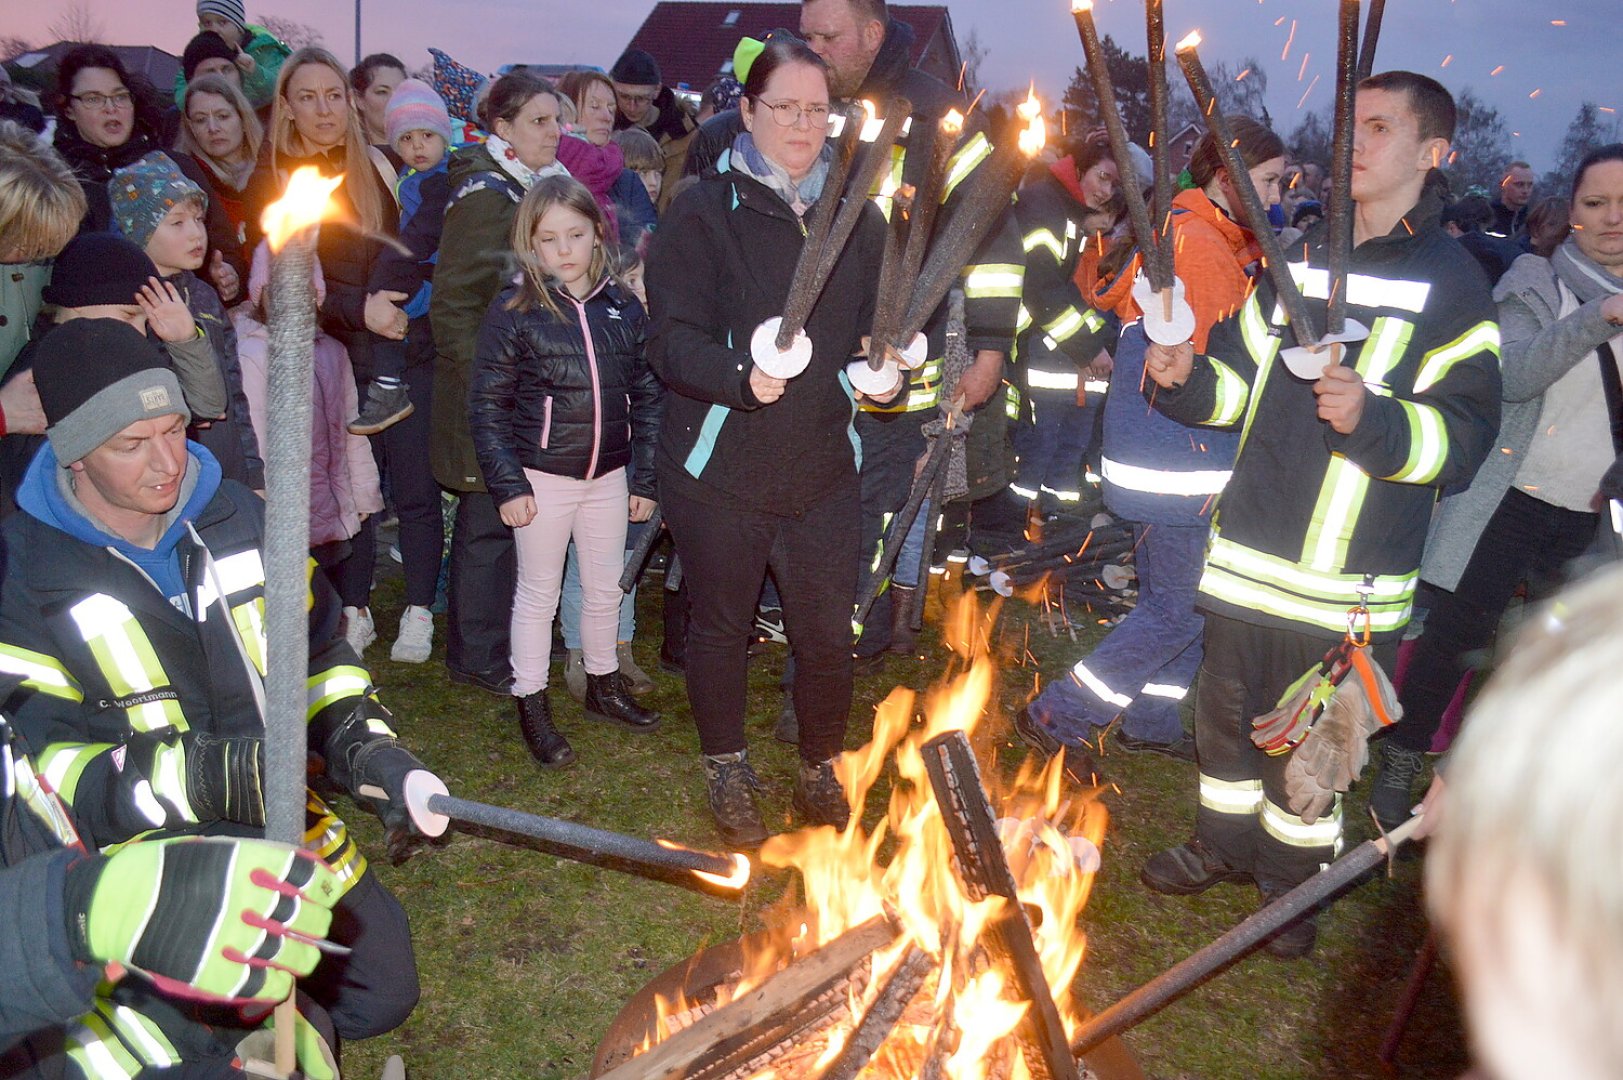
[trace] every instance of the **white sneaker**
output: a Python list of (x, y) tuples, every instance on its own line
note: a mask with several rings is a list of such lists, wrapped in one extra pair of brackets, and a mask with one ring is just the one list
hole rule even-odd
[(434, 629), (432, 612), (426, 607), (410, 605), (405, 608), (400, 620), (397, 637), (391, 649), (390, 657), (392, 661), (404, 663), (423, 663), (429, 659), (432, 649)]
[(343, 608), (342, 631), (346, 640), (358, 657), (363, 655), (366, 648), (378, 639), (373, 619), (369, 608), (345, 607)]

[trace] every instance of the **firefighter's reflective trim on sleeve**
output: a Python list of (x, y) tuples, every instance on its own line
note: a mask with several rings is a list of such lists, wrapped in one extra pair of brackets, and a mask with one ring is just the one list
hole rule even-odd
[(264, 598), (259, 596), (232, 607), (231, 614), (240, 639), (249, 658), (262, 678), (267, 672), (266, 660), (267, 646), (264, 625)]
[(94, 1011), (85, 1016), (65, 1032), (65, 1049), (68, 1058), (76, 1064), (85, 1077), (97, 1080), (132, 1080), (147, 1068), (114, 1032), (108, 1020)]
[(1010, 491), (1022, 498), (1028, 500), (1036, 500), (1039, 496), (1039, 490), (1023, 487), (1016, 483), (1012, 482), (1008, 486)]
[(1255, 815), (1261, 809), (1264, 799), (1261, 779), (1232, 781), (1222, 780), (1200, 772), (1198, 780), (1200, 806), (1218, 813), (1237, 815)]
[(1073, 305), (1065, 308), (1060, 315), (1045, 325), (1045, 342), (1052, 350), (1067, 341), (1085, 328), (1091, 333), (1097, 333), (1104, 327), (1104, 320), (1097, 312), (1090, 308), (1085, 312), (1080, 311)]
[(891, 512), (885, 512), (881, 519), (879, 536), (875, 544), (873, 554), (869, 568), (869, 574), (877, 573), (882, 561), (885, 548), (885, 540), (895, 515)]
[[(185, 821), (198, 822), (199, 817), (189, 802), (187, 783), (186, 753), (183, 744), (177, 742), (159, 746), (153, 754), (151, 773), (148, 778), (151, 793), (158, 799), (171, 805)], [(153, 822), (155, 828), (172, 823), (168, 814)], [(143, 812), (147, 813), (149, 808), (143, 807)]]
[(1346, 565), (1349, 544), (1369, 489), (1369, 477), (1363, 470), (1339, 453), (1332, 453), (1304, 539), (1301, 561), (1316, 570), (1333, 572)]
[(895, 196), (902, 186), (906, 151), (904, 146), (896, 145), (891, 148), (891, 163), (889, 169), (880, 175), (870, 193), (870, 198), (888, 221), (891, 217)]
[(992, 146), (983, 132), (977, 132), (949, 159), (947, 176), (943, 187), (942, 198), (943, 203), (952, 196), (958, 185), (970, 176), (974, 171), (992, 153)]
[(121, 699), (131, 699), (129, 704), (115, 703), (124, 708), (133, 729), (140, 732), (149, 732), (171, 727), (184, 732), (190, 727), (176, 697), (153, 697), (153, 691), (167, 691), (170, 684), (147, 635), (128, 607), (112, 596), (96, 592), (72, 605), (69, 612), (114, 694)]
[(1039, 390), (1077, 391), (1080, 381), (1079, 374), (1073, 369), (1068, 372), (1047, 371), (1035, 368), (1027, 368), (1027, 384), (1030, 389)]
[(1391, 373), (1403, 359), (1414, 331), (1414, 325), (1406, 320), (1383, 316), (1374, 322), (1369, 339), (1361, 351), (1356, 368), (1370, 392), (1382, 396), (1390, 396), (1392, 392), (1388, 379)]
[[(1366, 580), (1366, 575), (1324, 572), (1249, 548), (1218, 535), (1213, 538), (1199, 588), (1202, 593), (1247, 609), (1345, 634), (1347, 623), (1347, 611), (1361, 600), (1359, 588)], [(1418, 574), (1371, 576), (1372, 594), (1369, 601), (1371, 627), (1376, 633), (1399, 629), (1409, 621)]]
[(82, 691), (71, 677), (63, 665), (53, 657), (9, 644), (0, 643), (0, 672), (22, 676), (23, 686), (35, 691), (77, 703), (83, 700)]
[(1496, 322), (1482, 321), (1449, 343), (1426, 353), (1422, 359), (1414, 387), (1415, 393), (1423, 393), (1444, 380), (1455, 365), (1483, 351), (1491, 352), (1497, 361), (1501, 354), (1500, 330)]
[(1141, 690), (1142, 695), (1178, 701), (1182, 701), (1187, 697), (1188, 687), (1182, 687), (1171, 684), (1147, 683)]
[(1081, 502), (1082, 494), (1079, 490), (1067, 490), (1057, 489), (1045, 484), (1041, 486), (1041, 491), (1052, 496), (1060, 502), (1071, 503)]
[(1438, 477), (1447, 461), (1449, 451), (1447, 427), (1439, 410), (1429, 405), (1403, 400), (1399, 400), (1409, 431), (1409, 452), (1403, 468), (1385, 478), (1393, 482), (1417, 484), (1431, 484)]
[(342, 892), (347, 892), (366, 869), (366, 860), (349, 834), (346, 825), (314, 793), (307, 793), (307, 811), (311, 819), (306, 830), (304, 847), (326, 863), (339, 878)]
[(209, 606), (221, 598), (216, 587), (216, 578), (227, 599), (252, 589), (264, 587), (265, 575), (261, 553), (256, 549), (251, 548), (228, 556), (212, 560), (212, 573), (204, 573), (197, 590), (199, 621), (205, 621)]
[(1005, 400), (1005, 410), (1008, 418), (1018, 420), (1020, 415), (1021, 401), (1021, 395), (1018, 387), (1011, 383), (1006, 383)]
[[(1367, 308), (1396, 308), (1418, 314), (1424, 310), (1431, 288), (1429, 282), (1398, 279), (1388, 279), (1362, 274), (1352, 273), (1347, 276), (1347, 304)], [(1325, 301), (1329, 298), (1330, 284), (1329, 271), (1324, 268), (1313, 268), (1304, 263), (1288, 263), (1289, 270), (1305, 298)]]
[[(326, 708), (335, 702), (347, 698), (359, 699), (368, 695), (372, 684), (368, 673), (364, 668), (348, 665), (339, 665), (309, 676), (307, 680), (308, 705), (307, 720), (313, 720)], [(378, 734), (394, 735), (382, 720), (368, 720), (368, 730), (377, 730)]]
[(1109, 392), (1109, 384), (1108, 380), (1094, 379), (1086, 379), (1083, 383), (1083, 388), (1087, 393), (1104, 394)]
[(881, 406), (865, 401), (858, 404), (862, 411), (873, 413), (909, 413), (938, 407), (940, 402), (942, 358), (938, 357), (929, 360), (909, 377), (909, 390), (897, 403)]
[(1117, 692), (1087, 668), (1085, 662), (1078, 662), (1073, 668), (1071, 674), (1074, 680), (1103, 702), (1125, 710), (1132, 702), (1132, 697)]
[(1043, 247), (1050, 251), (1055, 261), (1063, 263), (1066, 257), (1066, 246), (1051, 230), (1045, 227), (1039, 227), (1024, 235), (1023, 240), (1023, 249), (1028, 255), (1039, 247)]
[(1239, 422), (1245, 414), (1250, 387), (1241, 376), (1226, 364), (1214, 358), (1208, 358), (1217, 379), (1214, 394), (1213, 410), (1206, 423), (1212, 426), (1231, 426)]
[[(22, 802), (64, 846), (80, 845), (81, 839), (63, 803), (72, 799), (56, 782), (46, 778), (43, 784), (26, 757), (13, 757), (8, 748), (5, 756), (11, 767), (11, 779)], [(112, 744), (57, 744), (53, 749), (77, 748), (85, 752), (76, 771), (71, 760), (64, 762), (64, 766), (71, 774), (75, 786), (84, 765), (98, 753), (113, 750)]]
[(1102, 478), (1121, 488), (1153, 494), (1196, 496), (1216, 494), (1223, 490), (1231, 475), (1231, 470), (1163, 470), (1125, 464), (1106, 457), (1101, 457)]
[(1260, 813), (1261, 823), (1265, 831), (1283, 844), (1301, 848), (1330, 848), (1338, 855), (1342, 846), (1343, 832), (1342, 798), (1337, 794), (1331, 810), (1310, 824), (1264, 797)]
[(1023, 303), (1019, 306), (1016, 328), (1016, 338), (1022, 335), (1032, 326), (1034, 321), (1028, 308)]
[(963, 277), (965, 298), (969, 300), (982, 299), (1021, 299), (1025, 270), (1022, 264), (986, 263), (968, 267)]

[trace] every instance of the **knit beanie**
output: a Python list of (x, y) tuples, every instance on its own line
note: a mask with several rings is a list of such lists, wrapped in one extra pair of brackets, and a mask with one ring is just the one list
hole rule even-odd
[(46, 434), (61, 466), (77, 462), (135, 422), (179, 413), (189, 421), (191, 415), (165, 353), (131, 326), (114, 319), (74, 319), (51, 330), (41, 339), (33, 363), (34, 380), (49, 427)]
[(188, 43), (182, 55), (182, 73), (187, 82), (193, 81), (198, 65), (207, 60), (218, 59), (234, 62), (236, 51), (217, 34), (212, 31), (203, 31), (194, 36)]
[(662, 86), (661, 72), (657, 62), (650, 54), (642, 50), (628, 49), (614, 64), (610, 73), (611, 81), (627, 85), (640, 86)]
[(124, 237), (110, 233), (91, 232), (78, 234), (54, 260), (51, 283), (41, 293), (45, 303), (58, 307), (77, 308), (103, 304), (134, 305), (136, 295), (157, 273), (157, 269), (143, 249)]
[(206, 211), (207, 196), (201, 187), (181, 173), (171, 158), (159, 151), (148, 154), (129, 166), (114, 171), (108, 186), (113, 213), (120, 233), (143, 249), (165, 217), (176, 205), (189, 200), (200, 200)]
[(396, 87), (385, 107), (386, 140), (390, 146), (395, 146), (401, 136), (413, 130), (424, 130), (438, 134), (450, 145), (452, 137), (448, 110), (443, 100), (426, 82), (413, 78), (407, 78)]
[(198, 0), (196, 12), (199, 17), (205, 14), (214, 14), (230, 20), (246, 31), (247, 19), (244, 3), (240, 0)]

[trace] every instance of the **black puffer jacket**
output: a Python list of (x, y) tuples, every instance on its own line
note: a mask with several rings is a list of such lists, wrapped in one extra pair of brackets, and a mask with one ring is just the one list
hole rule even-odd
[(751, 334), (763, 320), (781, 315), (805, 235), (794, 213), (780, 197), (759, 182), (728, 167), (730, 152), (720, 162), (720, 171), (677, 197), (663, 218), (648, 257), (646, 281), (652, 310), (647, 358), (669, 389), (656, 464), (662, 499), (685, 498), (708, 504), (793, 515), (815, 506), (837, 487), (857, 483), (852, 398), (843, 379), (844, 368), (872, 323), (885, 221), (869, 202), (806, 326), (814, 354), (807, 370), (789, 381), (781, 399), (763, 407), (749, 388)]
[(562, 321), (538, 304), (525, 311), (509, 310), (507, 304), (519, 294), (520, 285), (509, 286), (493, 301), (479, 334), (468, 401), (470, 431), (487, 489), (498, 504), (534, 493), (522, 469), (589, 480), (633, 463), (631, 493), (654, 498), (653, 451), (659, 425), (662, 390), (642, 354), (646, 314), (637, 298), (607, 278), (584, 302), (558, 289), (550, 295), (566, 315)]

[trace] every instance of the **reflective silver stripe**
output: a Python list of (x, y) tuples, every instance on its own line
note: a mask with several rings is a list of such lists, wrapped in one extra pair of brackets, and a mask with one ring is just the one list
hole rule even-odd
[(1341, 799), (1338, 794), (1331, 810), (1312, 824), (1307, 824), (1298, 816), (1264, 798), (1261, 809), (1261, 822), (1264, 830), (1280, 842), (1293, 847), (1313, 848), (1328, 847), (1339, 852), (1343, 830)]
[(1080, 376), (1074, 371), (1067, 373), (1034, 369), (1028, 369), (1027, 376), (1028, 386), (1033, 389), (1065, 390), (1074, 391), (1079, 387)]
[(1377, 319), (1371, 333), (1371, 338), (1361, 351), (1357, 368), (1371, 392), (1383, 396), (1391, 396), (1388, 377), (1402, 359), (1413, 333), (1413, 324), (1401, 319), (1383, 316)]
[(1263, 803), (1262, 780), (1224, 781), (1200, 772), (1198, 779), (1200, 805), (1218, 813), (1241, 815), (1255, 815)]
[(0, 672), (22, 676), (30, 688), (49, 695), (77, 702), (83, 699), (82, 692), (75, 686), (64, 668), (52, 657), (10, 645), (0, 645)]
[[(1397, 308), (1416, 313), (1423, 311), (1431, 289), (1429, 282), (1389, 279), (1354, 273), (1347, 276), (1347, 304), (1367, 308)], [(1311, 299), (1327, 300), (1329, 296), (1329, 274), (1327, 269), (1313, 268), (1303, 263), (1289, 263), (1289, 268), (1304, 296)]]
[(1009, 489), (1019, 496), (1028, 500), (1036, 500), (1039, 496), (1038, 490), (1025, 488), (1015, 483), (1011, 482), (1009, 485)]
[(1231, 470), (1160, 470), (1125, 464), (1103, 457), (1101, 463), (1103, 478), (1121, 488), (1148, 493), (1189, 496), (1216, 494), (1222, 491), (1231, 475)]
[(171, 1067), (180, 1063), (173, 1046), (169, 1045), (152, 1022), (124, 1005), (113, 1005), (113, 1013), (120, 1032), (137, 1043), (145, 1059), (150, 1065), (158, 1067)]
[(1057, 499), (1062, 502), (1080, 502), (1082, 496), (1080, 491), (1055, 489), (1045, 484), (1041, 487), (1042, 492), (1048, 493)]
[(1496, 323), (1485, 321), (1478, 324), (1451, 342), (1427, 353), (1422, 359), (1414, 387), (1415, 393), (1423, 393), (1442, 381), (1456, 364), (1482, 351), (1490, 351), (1497, 359), (1500, 355), (1501, 347), (1500, 329)]
[(1057, 342), (1063, 343), (1075, 335), (1087, 322), (1083, 314), (1073, 306), (1068, 306), (1063, 312), (1045, 327), (1048, 337)]
[(258, 549), (249, 549), (214, 561), (214, 575), (206, 575), (198, 587), (199, 621), (206, 620), (208, 607), (221, 597), (216, 593), (215, 576), (228, 597), (247, 590), (263, 586), (265, 582), (264, 565)]
[(1369, 478), (1358, 466), (1340, 454), (1333, 452), (1304, 542), (1302, 561), (1316, 570), (1333, 572), (1345, 565), (1352, 534), (1368, 490)]
[(1429, 484), (1436, 480), (1447, 460), (1449, 451), (1448, 436), (1445, 422), (1439, 410), (1429, 405), (1399, 399), (1399, 404), (1408, 422), (1410, 441), (1409, 453), (1403, 468), (1385, 479), (1400, 483)]
[(1072, 675), (1098, 698), (1119, 708), (1126, 708), (1131, 704), (1132, 698), (1114, 691), (1086, 667), (1084, 662), (1079, 662), (1072, 668)]
[(1105, 380), (1091, 379), (1086, 379), (1083, 383), (1083, 389), (1090, 393), (1107, 393), (1109, 390), (1109, 382)]
[(971, 267), (963, 278), (966, 297), (974, 299), (993, 298), (1020, 299), (1024, 277), (1024, 267), (1010, 264), (987, 264)]
[(1140, 690), (1143, 695), (1181, 701), (1187, 696), (1188, 688), (1169, 684), (1148, 683)]

